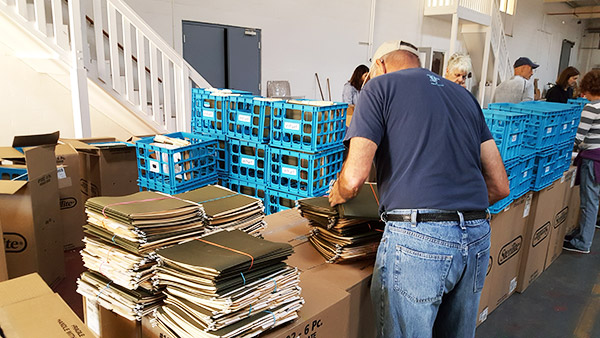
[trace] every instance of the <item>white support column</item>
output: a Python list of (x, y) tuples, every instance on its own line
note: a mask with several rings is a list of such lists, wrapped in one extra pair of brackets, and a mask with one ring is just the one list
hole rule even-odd
[(445, 58), (449, 58), (455, 52), (458, 32), (458, 26), (459, 22), (458, 15), (455, 11), (452, 16), (451, 36), (450, 39), (450, 46), (447, 57)]
[(489, 60), (491, 43), (491, 27), (486, 27), (485, 36), (485, 41), (483, 59), (481, 73), (480, 77), (479, 94), (479, 101), (481, 106), (484, 107), (485, 91), (485, 85), (487, 81), (487, 77)]
[(68, 5), (69, 13), (71, 44), (71, 68), (70, 72), (72, 101), (74, 122), (75, 136), (78, 138), (91, 137), (91, 129), (89, 103), (87, 81), (87, 72), (84, 66), (84, 49), (86, 45), (86, 39), (83, 20), (84, 16), (81, 2), (77, 1), (70, 1)]

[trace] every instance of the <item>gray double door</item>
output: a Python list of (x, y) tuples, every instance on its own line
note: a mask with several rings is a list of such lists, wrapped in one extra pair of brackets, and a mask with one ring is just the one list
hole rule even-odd
[(187, 21), (183, 21), (183, 57), (193, 67), (215, 88), (224, 88), (249, 91), (256, 95), (260, 95), (261, 69), (260, 46), (261, 33), (260, 29), (256, 29)]

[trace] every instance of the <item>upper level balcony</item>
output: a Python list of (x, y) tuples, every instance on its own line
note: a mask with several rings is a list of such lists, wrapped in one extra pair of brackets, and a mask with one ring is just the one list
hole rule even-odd
[(475, 23), (487, 26), (491, 25), (491, 17), (493, 6), (493, 0), (427, 0), (425, 4), (424, 13), (425, 16), (437, 16), (448, 17), (450, 20), (455, 13), (458, 17), (458, 19), (465, 20)]

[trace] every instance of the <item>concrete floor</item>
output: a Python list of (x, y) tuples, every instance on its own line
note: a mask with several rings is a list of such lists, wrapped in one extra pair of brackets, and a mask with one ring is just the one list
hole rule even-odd
[(564, 251), (548, 269), (521, 294), (515, 293), (488, 316), (487, 320), (479, 326), (476, 332), (476, 338), (515, 337), (541, 337), (548, 338), (579, 337), (600, 337), (600, 229), (596, 233), (590, 254), (581, 254)]

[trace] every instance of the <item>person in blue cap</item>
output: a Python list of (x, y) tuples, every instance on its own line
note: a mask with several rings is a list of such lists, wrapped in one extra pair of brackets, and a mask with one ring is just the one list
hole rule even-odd
[(492, 102), (504, 102), (517, 103), (525, 101), (530, 101), (534, 100), (534, 87), (532, 82), (528, 81), (533, 74), (533, 70), (539, 67), (539, 66), (526, 57), (519, 57), (514, 64), (514, 76), (510, 79), (503, 82), (496, 88)]

